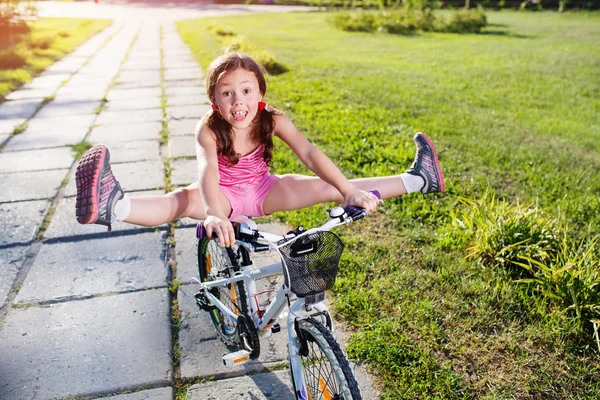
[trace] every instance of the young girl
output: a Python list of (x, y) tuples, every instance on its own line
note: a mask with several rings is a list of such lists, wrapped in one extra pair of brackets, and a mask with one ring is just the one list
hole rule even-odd
[[(213, 108), (198, 123), (195, 135), (198, 166), (198, 181), (187, 187), (176, 190), (163, 196), (145, 196), (130, 199), (123, 191), (111, 172), (108, 149), (103, 145), (96, 145), (83, 156), (78, 165), (76, 175), (77, 192), (76, 215), (81, 224), (95, 223), (110, 226), (113, 221), (123, 221), (137, 225), (154, 226), (185, 217), (203, 220), (208, 235), (216, 234), (222, 246), (229, 246), (235, 242), (233, 229), (229, 220), (241, 215), (259, 217), (281, 211), (298, 209), (329, 201), (362, 207), (372, 212), (380, 201), (367, 191), (378, 190), (384, 199), (412, 192), (432, 193), (445, 191), (444, 178), (439, 164), (435, 147), (426, 135), (418, 132), (413, 139), (417, 146), (416, 157), (410, 169), (401, 175), (349, 180), (343, 175), (333, 162), (303, 136), (286, 115), (268, 106), (262, 101), (266, 91), (266, 83), (261, 67), (248, 56), (238, 53), (228, 53), (214, 60), (207, 71), (206, 91)], [(269, 171), (273, 148), (273, 136), (283, 140), (317, 177), (297, 175), (272, 175)]]

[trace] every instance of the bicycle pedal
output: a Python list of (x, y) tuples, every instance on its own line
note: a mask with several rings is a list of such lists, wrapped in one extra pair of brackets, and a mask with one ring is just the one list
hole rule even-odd
[(274, 333), (279, 333), (281, 331), (281, 327), (278, 323), (274, 323), (272, 327), (271, 328), (271, 332)]
[(239, 351), (227, 354), (222, 357), (223, 362), (225, 366), (231, 367), (243, 364), (250, 360), (250, 352), (246, 350), (239, 350)]

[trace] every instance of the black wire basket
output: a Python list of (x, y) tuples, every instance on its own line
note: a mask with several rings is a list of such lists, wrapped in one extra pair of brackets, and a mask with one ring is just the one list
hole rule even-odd
[[(299, 297), (304, 297), (323, 292), (331, 288), (335, 282), (338, 270), (338, 266), (344, 247), (343, 242), (333, 232), (325, 231), (305, 235), (279, 248), (288, 273), (284, 273), (286, 286)], [(283, 244), (287, 240), (281, 240), (278, 245)]]

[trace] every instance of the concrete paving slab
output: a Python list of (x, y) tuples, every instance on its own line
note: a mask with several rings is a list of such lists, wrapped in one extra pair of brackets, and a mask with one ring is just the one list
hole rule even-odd
[(103, 398), (105, 400), (173, 400), (173, 389), (170, 387), (166, 387), (164, 388), (160, 388), (140, 391), (135, 393), (125, 394)]
[(111, 155), (111, 162), (118, 163), (132, 162), (152, 160), (160, 160), (160, 145), (158, 141), (154, 140), (148, 141), (138, 141), (136, 142), (132, 141), (115, 143), (110, 147)]
[(179, 334), (181, 353), (180, 365), (182, 378), (202, 376), (207, 377), (231, 377), (254, 371), (261, 371), (267, 366), (272, 366), (287, 362), (287, 330), (283, 320), (279, 320), (282, 327), (281, 331), (267, 338), (261, 338), (261, 354), (258, 360), (254, 360), (240, 366), (230, 367), (224, 366), (221, 360), (222, 356), (232, 351), (216, 337), (216, 331), (207, 312), (198, 309), (195, 303), (194, 295), (197, 291), (198, 285), (185, 285), (180, 287), (178, 298), (180, 309), (182, 313), (183, 320)]
[(201, 105), (172, 106), (167, 106), (167, 117), (170, 119), (199, 119), (209, 111), (212, 109), (208, 104), (203, 104)]
[(168, 151), (169, 157), (195, 157), (196, 153), (195, 142), (195, 136), (175, 136), (169, 139)]
[(27, 243), (33, 240), (36, 232), (41, 223), (50, 204), (49, 200), (40, 200), (38, 201), (33, 201), (9, 203), (0, 203), (0, 245), (14, 244), (19, 243)]
[(192, 95), (194, 94), (187, 95), (183, 94), (185, 95), (181, 95), (167, 98), (167, 106), (182, 106), (189, 105), (204, 104), (208, 105), (208, 99), (205, 94), (200, 94)]
[(0, 134), (0, 146), (2, 146), (11, 136), (10, 134)]
[(165, 81), (183, 80), (191, 80), (198, 79), (203, 77), (202, 69), (198, 66), (194, 68), (179, 68), (167, 69), (165, 72)]
[(132, 110), (138, 110), (156, 108), (160, 108), (162, 105), (162, 98), (157, 96), (158, 97), (149, 97), (137, 99), (115, 100), (107, 102), (105, 106), (105, 112), (119, 111)]
[(73, 126), (63, 131), (51, 129), (44, 131), (26, 131), (14, 136), (4, 149), (4, 152), (39, 149), (55, 147), (60, 147), (72, 145), (82, 142), (88, 131), (88, 127), (81, 127)]
[(171, 176), (171, 183), (175, 186), (186, 186), (198, 180), (197, 165), (197, 160), (175, 160), (171, 163), (173, 170)]
[(3, 307), (9, 293), (28, 252), (30, 246), (16, 246), (14, 247), (0, 249), (0, 308)]
[(118, 90), (123, 90), (121, 89), (130, 90), (138, 89), (155, 88), (160, 88), (160, 82), (129, 82), (125, 83), (119, 83), (115, 84), (114, 88)]
[(109, 102), (113, 101), (122, 100), (135, 100), (145, 98), (160, 98), (162, 94), (162, 88), (158, 87), (145, 88), (131, 89), (122, 89), (114, 87), (108, 93), (106, 97)]
[(43, 99), (48, 96), (52, 95), (55, 92), (59, 85), (53, 87), (42, 87), (33, 89), (20, 89), (12, 92), (7, 95), (5, 99), (12, 100), (37, 99)]
[(166, 94), (168, 99), (169, 98), (184, 95), (204, 95), (206, 98), (206, 93), (204, 89), (204, 80), (199, 83), (195, 82), (188, 86), (175, 86), (170, 83), (166, 84), (165, 89)]
[[(196, 68), (200, 67), (199, 63), (192, 57), (185, 57), (183, 60), (169, 55), (170, 56), (165, 58), (164, 62), (167, 70), (175, 68)], [(168, 52), (165, 52), (165, 56), (167, 56)], [(202, 76), (199, 77), (202, 78)]]
[(102, 112), (98, 117), (96, 121), (97, 125), (131, 124), (134, 123), (160, 121), (163, 119), (163, 111), (160, 107), (155, 109), (137, 110), (130, 110), (115, 112), (116, 111), (106, 112)]
[(59, 148), (34, 150), (30, 150), (15, 152), (6, 152), (0, 153), (0, 172), (4, 173), (11, 172), (16, 172), (35, 171), (65, 168), (69, 168), (73, 162), (74, 154), (71, 148), (67, 147)]
[(195, 78), (197, 79), (180, 80), (176, 80), (167, 82), (165, 82), (166, 87), (170, 89), (170, 88), (185, 87), (187, 88), (192, 87), (200, 87), (204, 86), (204, 78), (200, 77)]
[(95, 110), (101, 103), (101, 96), (93, 99), (87, 98), (82, 98), (77, 95), (62, 95), (61, 98), (57, 98), (42, 107), (40, 111), (36, 114), (36, 118), (44, 118), (69, 117), (73, 115), (90, 114), (95, 114)]
[(41, 104), (43, 99), (35, 98), (37, 99), (24, 99), (20, 100), (6, 101), (0, 104), (0, 119), (30, 118)]
[(28, 200), (46, 199), (54, 197), (61, 184), (61, 180), (67, 175), (68, 170), (64, 169), (57, 170), (16, 173), (0, 174), (0, 187), (4, 188), (0, 192), (0, 202)]
[(160, 71), (161, 68), (160, 61), (154, 63), (150, 63), (145, 60), (139, 60), (133, 61), (127, 60), (121, 67), (121, 71), (144, 71), (142, 72), (151, 71)]
[[(60, 202), (54, 213), (52, 220), (44, 235), (44, 240), (48, 240), (73, 237), (74, 236), (91, 236), (107, 232), (107, 227), (100, 225), (93, 224), (83, 225), (77, 222), (75, 214), (76, 197), (64, 197)], [(116, 222), (112, 224), (112, 232), (139, 230), (146, 230), (149, 228), (136, 225), (129, 224), (122, 222)], [(156, 195), (163, 195), (165, 191), (145, 191), (139, 192), (128, 193), (129, 197), (133, 198), (141, 196)], [(159, 227), (166, 229), (166, 224)]]
[[(111, 164), (112, 171), (125, 192), (136, 191), (153, 190), (164, 187), (164, 167), (162, 161), (144, 161), (139, 162), (116, 164)], [(65, 196), (76, 196), (76, 190), (74, 172), (69, 177), (69, 182), (65, 190)]]
[(38, 76), (33, 79), (25, 88), (34, 88), (39, 89), (43, 88), (52, 89), (51, 95), (64, 81), (69, 79), (74, 71), (74, 70), (67, 73), (59, 73), (45, 72)]
[(168, 123), (169, 135), (171, 136), (194, 135), (196, 126), (199, 120), (200, 119), (182, 119), (180, 120), (169, 120)]
[[(122, 71), (120, 72), (117, 80), (117, 84), (122, 83), (133, 83), (131, 82), (140, 83), (149, 82), (156, 83), (160, 84), (161, 78), (160, 70), (149, 70), (144, 71)], [(156, 63), (160, 66), (160, 61)]]
[(151, 288), (162, 287), (166, 285), (167, 268), (163, 259), (164, 248), (162, 231), (125, 236), (120, 236), (65, 243), (43, 244), (15, 300), (19, 304), (30, 304), (52, 300), (62, 300), (113, 292), (120, 292)]
[(94, 121), (97, 115), (75, 115), (68, 118), (61, 117), (43, 118), (34, 117), (28, 121), (26, 132), (28, 133), (39, 132), (61, 133), (70, 134), (74, 132), (82, 132), (86, 133)]
[(113, 144), (123, 142), (133, 142), (145, 140), (157, 140), (161, 138), (162, 123), (158, 122), (151, 122), (147, 123), (116, 125), (95, 126), (92, 131), (88, 141), (95, 143), (105, 143), (111, 150)]
[(14, 128), (24, 123), (27, 120), (24, 118), (12, 118), (8, 119), (0, 119), (0, 133), (3, 134), (11, 134), (14, 132)]
[(242, 399), (261, 400), (271, 399), (286, 400), (296, 400), (294, 393), (289, 372), (287, 370), (274, 372), (262, 373), (238, 378), (214, 381), (192, 386), (187, 390), (188, 400), (238, 400)]
[(169, 316), (169, 303), (166, 289), (159, 289), (57, 304), (47, 307), (35, 307), (11, 310), (0, 333), (0, 346), (4, 359), (0, 365), (0, 398), (15, 400), (46, 400), (74, 396), (84, 396), (99, 392), (108, 393), (152, 385), (168, 385), (171, 376), (170, 353), (171, 346)]

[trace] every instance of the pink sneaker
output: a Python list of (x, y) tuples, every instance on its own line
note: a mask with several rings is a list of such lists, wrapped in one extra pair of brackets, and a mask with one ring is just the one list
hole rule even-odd
[(406, 173), (422, 177), (425, 182), (420, 191), (424, 194), (428, 193), (445, 192), (445, 183), (443, 173), (439, 164), (436, 148), (430, 139), (425, 134), (418, 132), (413, 139), (417, 146), (417, 150), (415, 159), (413, 163)]
[(76, 216), (79, 223), (84, 224), (98, 224), (108, 226), (108, 230), (111, 231), (111, 223), (114, 219), (114, 208), (118, 200), (122, 199), (124, 195), (119, 183), (113, 176), (110, 165), (110, 155), (108, 150), (104, 144), (98, 144), (86, 152), (79, 162), (76, 172), (77, 197), (76, 202)]

